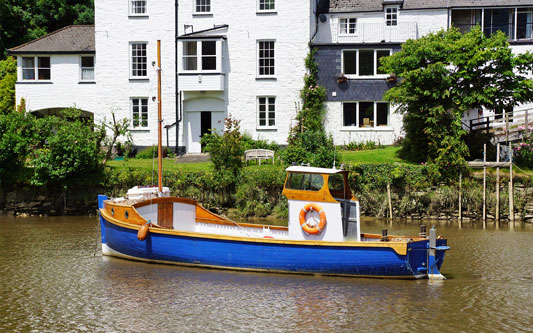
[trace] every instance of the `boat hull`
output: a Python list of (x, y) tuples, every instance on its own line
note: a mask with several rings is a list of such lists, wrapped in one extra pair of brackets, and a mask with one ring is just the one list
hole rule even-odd
[[(363, 242), (352, 242), (348, 245), (322, 245), (317, 242), (286, 242), (260, 238), (214, 237), (194, 235), (176, 232), (169, 233), (161, 230), (152, 230), (144, 241), (137, 240), (137, 228), (107, 220), (101, 215), (102, 245), (104, 254), (114, 256), (143, 261), (152, 262), (239, 270), (331, 275), (392, 278), (416, 278), (427, 277), (423, 269), (427, 262), (428, 241), (408, 242), (406, 254), (400, 254), (394, 247), (371, 245), (365, 246)], [(436, 260), (439, 270), (445, 253), (439, 250)], [(438, 240), (438, 245), (446, 246), (446, 240)]]

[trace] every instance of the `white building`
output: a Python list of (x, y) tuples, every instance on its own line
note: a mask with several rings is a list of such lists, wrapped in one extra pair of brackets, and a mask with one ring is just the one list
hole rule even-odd
[[(319, 65), (319, 83), (326, 87), (328, 95), (326, 104), (327, 110), (326, 128), (333, 136), (336, 144), (344, 144), (369, 140), (386, 144), (391, 144), (402, 135), (402, 118), (383, 98), (384, 93), (396, 84), (394, 78), (389, 77), (388, 73), (379, 73), (379, 59), (399, 50), (402, 43), (409, 39), (417, 39), (429, 33), (455, 26), (466, 32), (478, 24), (487, 35), (499, 30), (507, 34), (513, 51), (518, 53), (533, 49), (533, 2), (522, 0), (363, 0), (357, 1), (343, 0), (323, 1), (324, 6), (319, 6), (318, 31), (312, 43), (318, 50), (316, 59)], [(466, 122), (472, 119), (488, 116), (495, 119), (494, 110), (474, 110), (464, 117)], [(527, 109), (533, 109), (533, 105), (522, 105), (512, 110), (507, 110), (516, 114)], [(495, 118), (503, 118), (506, 110), (498, 110)]]
[[(96, 122), (109, 118), (112, 111), (119, 118), (129, 118), (135, 146), (151, 146), (157, 141), (157, 40), (161, 40), (162, 77), (163, 141), (172, 147), (179, 146), (181, 151), (201, 152), (200, 137), (211, 128), (223, 129), (223, 119), (228, 116), (241, 120), (241, 130), (256, 138), (284, 144), (301, 102), (300, 97), (305, 72), (304, 59), (309, 51), (309, 42), (318, 49), (319, 81), (328, 91), (326, 128), (337, 144), (369, 140), (389, 144), (402, 135), (401, 117), (383, 99), (383, 94), (395, 84), (387, 73), (380, 73), (378, 69), (379, 58), (399, 50), (403, 42), (454, 25), (466, 31), (478, 23), (487, 34), (500, 29), (507, 33), (515, 53), (533, 49), (533, 2), (522, 0), (299, 0), (292, 1), (270, 0), (237, 1), (195, 0), (95, 0), (95, 26), (69, 26), (42, 38), (9, 50), (18, 59), (17, 104), (24, 97), (28, 110), (46, 113), (61, 108), (75, 106), (94, 116)], [(479, 114), (475, 111), (466, 118), (476, 118)]]

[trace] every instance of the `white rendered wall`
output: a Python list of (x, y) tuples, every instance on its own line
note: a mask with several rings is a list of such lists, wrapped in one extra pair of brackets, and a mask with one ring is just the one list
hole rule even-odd
[[(310, 22), (312, 1), (307, 0), (287, 1), (276, 1), (276, 13), (257, 13), (257, 1), (242, 1), (236, 0), (212, 1), (212, 15), (193, 15), (193, 1), (183, 0), (179, 2), (179, 23), (180, 35), (184, 33), (184, 25), (192, 25), (195, 32), (211, 28), (215, 25), (229, 24), (224, 42), (227, 59), (223, 59), (226, 81), (224, 92), (205, 92), (205, 97), (222, 96), (226, 105), (225, 112), (240, 121), (241, 132), (247, 132), (254, 138), (286, 144), (289, 129), (296, 114), (295, 104), (301, 101), (299, 94), (303, 86), (303, 78), (305, 73), (304, 60), (308, 52), (308, 45), (312, 28)], [(267, 79), (257, 78), (257, 40), (275, 40), (275, 79)], [(276, 128), (267, 130), (259, 129), (257, 125), (257, 96), (276, 96)], [(184, 104), (184, 116), (191, 120), (194, 116)], [(183, 122), (185, 126), (194, 126), (194, 124)]]
[[(21, 59), (20, 55), (17, 60), (18, 77), (16, 85), (16, 100), (18, 106), (23, 98), (26, 100), (26, 109), (29, 111), (37, 111), (43, 109), (76, 107), (85, 111), (93, 112), (97, 112), (97, 103), (95, 102), (96, 86), (94, 83), (80, 83), (80, 69), (81, 55), (42, 55), (45, 56), (50, 56), (51, 68), (51, 81), (45, 81), (38, 80), (30, 81), (22, 81)], [(27, 55), (31, 57), (35, 55)]]
[[(174, 1), (167, 0), (157, 1), (147, 1), (147, 16), (129, 16), (128, 0), (95, 0), (95, 25), (96, 63), (97, 100), (98, 110), (95, 121), (101, 120), (105, 117), (109, 121), (113, 110), (118, 119), (127, 118), (131, 120), (130, 97), (148, 97), (148, 129), (132, 129), (131, 133), (135, 145), (147, 146), (157, 144), (157, 41), (161, 39), (162, 87), (162, 110), (163, 126), (172, 124), (176, 121), (175, 110), (175, 45), (174, 38), (175, 34)], [(130, 42), (147, 42), (148, 80), (143, 80), (130, 79)], [(175, 146), (175, 127), (169, 131), (169, 142), (170, 146)], [(163, 144), (166, 145), (166, 131), (163, 130)]]
[(390, 108), (389, 121), (389, 126), (369, 128), (347, 127), (343, 127), (343, 107), (342, 102), (335, 101), (333, 102), (326, 102), (326, 119), (325, 126), (327, 133), (332, 135), (334, 140), (335, 145), (344, 145), (353, 142), (362, 142), (371, 141), (387, 145), (393, 144), (396, 141), (403, 136), (402, 131), (402, 115), (396, 112), (396, 108), (392, 106)]

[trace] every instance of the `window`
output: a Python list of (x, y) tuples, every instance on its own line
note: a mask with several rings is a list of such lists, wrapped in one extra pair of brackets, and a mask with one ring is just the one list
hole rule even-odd
[(258, 41), (258, 76), (275, 76), (275, 51), (274, 53), (275, 41)]
[(147, 43), (131, 43), (131, 78), (147, 78)]
[(514, 38), (514, 9), (484, 9), (484, 33), (488, 36), (492, 35), (498, 31), (502, 31), (504, 33), (510, 38)]
[(340, 35), (352, 35), (356, 33), (356, 25), (357, 19), (355, 18), (340, 18), (340, 26), (339, 24), (340, 30)]
[(183, 41), (182, 62), (183, 71), (216, 71), (218, 66), (217, 53), (217, 41), (198, 41)]
[(147, 1), (145, 0), (130, 0), (130, 14), (133, 15), (145, 15), (147, 12)]
[(275, 127), (275, 103), (276, 97), (258, 97), (258, 128), (271, 128)]
[(386, 73), (379, 69), (382, 62), (382, 58), (391, 55), (391, 50), (361, 49), (359, 50), (343, 50), (342, 56), (343, 72), (345, 75), (360, 76), (360, 77), (367, 76), (386, 75)]
[(42, 80), (51, 80), (51, 72), (50, 57), (22, 57), (22, 79), (25, 80)]
[(290, 173), (286, 184), (286, 188), (295, 190), (314, 191), (318, 191), (323, 188), (324, 183), (324, 179), (321, 174), (299, 173)]
[(131, 98), (132, 118), (132, 126), (134, 129), (147, 128), (148, 126), (148, 98)]
[(261, 11), (274, 11), (275, 9), (275, 0), (258, 0), (258, 10)]
[(81, 59), (81, 81), (93, 81), (94, 79), (94, 56), (82, 56)]
[(517, 33), (517, 39), (529, 39), (533, 38), (533, 8), (524, 8), (522, 9), (518, 9), (517, 18), (517, 25), (516, 29)]
[(209, 0), (195, 0), (195, 5), (194, 12), (197, 13), (211, 13), (211, 1)]
[(387, 7), (385, 12), (386, 14), (386, 25), (389, 26), (397, 26), (398, 12), (398, 8), (396, 7)]
[(382, 126), (389, 126), (389, 103), (384, 102), (360, 101), (362, 102), (351, 102), (343, 103), (343, 126), (346, 127), (372, 128)]

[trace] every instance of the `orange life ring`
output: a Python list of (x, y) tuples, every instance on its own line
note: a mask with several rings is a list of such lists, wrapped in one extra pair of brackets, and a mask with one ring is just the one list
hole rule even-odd
[[(300, 212), (299, 220), (301, 227), (306, 233), (311, 234), (319, 234), (325, 228), (326, 224), (326, 216), (325, 212), (321, 206), (317, 204), (313, 203), (309, 203), (304, 206)], [(306, 218), (308, 212), (314, 210), (320, 214), (320, 220), (317, 224), (316, 221), (307, 221)]]

